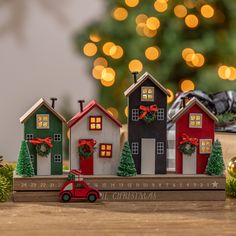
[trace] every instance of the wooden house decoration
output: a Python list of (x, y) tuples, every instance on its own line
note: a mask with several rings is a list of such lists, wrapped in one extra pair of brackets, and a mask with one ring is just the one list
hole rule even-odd
[(24, 139), (28, 142), (28, 146), (32, 163), (35, 171), (35, 175), (61, 175), (63, 167), (63, 123), (66, 123), (66, 120), (59, 113), (55, 111), (54, 107), (56, 98), (52, 98), (52, 106), (45, 100), (41, 98), (20, 118), (20, 122), (24, 124)]
[(138, 174), (165, 174), (166, 172), (167, 128), (167, 96), (170, 95), (167, 89), (162, 86), (153, 76), (148, 73), (145, 73), (137, 80), (135, 75), (134, 77), (134, 82), (124, 93), (128, 98), (128, 139), (132, 152), (136, 168)]
[[(214, 136), (215, 122), (217, 122), (217, 117), (210, 111), (196, 98), (193, 98), (185, 104), (185, 100), (183, 100), (183, 104), (179, 111), (170, 119), (174, 124), (176, 144), (175, 143), (176, 151), (176, 173), (181, 174), (201, 174), (205, 173), (206, 166), (208, 161), (208, 158), (211, 152), (212, 146), (214, 142)], [(190, 142), (193, 148), (192, 152), (187, 154), (180, 148), (181, 144)]]
[(115, 175), (116, 173), (119, 160), (120, 148), (120, 133), (121, 123), (116, 119), (104, 108), (94, 100), (92, 100), (83, 108), (83, 101), (79, 101), (81, 105), (81, 111), (76, 114), (68, 123), (70, 138), (70, 169), (80, 169), (83, 175)]

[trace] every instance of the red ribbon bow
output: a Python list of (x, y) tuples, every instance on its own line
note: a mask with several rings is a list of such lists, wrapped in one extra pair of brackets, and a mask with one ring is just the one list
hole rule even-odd
[(78, 143), (79, 147), (83, 145), (88, 145), (89, 149), (90, 153), (91, 152), (93, 151), (93, 147), (96, 145), (96, 141), (92, 139), (88, 140), (79, 140)]
[(139, 109), (142, 111), (144, 112), (139, 116), (139, 119), (143, 119), (147, 114), (149, 112), (154, 112), (158, 111), (158, 109), (157, 105), (153, 104), (155, 105), (152, 105), (148, 107), (141, 105), (140, 105)]
[(185, 133), (183, 133), (182, 136), (182, 142), (181, 140), (180, 144), (183, 144), (188, 142), (196, 146), (200, 145), (198, 143), (198, 139), (197, 138), (193, 138), (189, 136)]
[(51, 137), (48, 137), (43, 139), (41, 138), (36, 138), (32, 140), (29, 141), (31, 144), (36, 145), (44, 143), (47, 144), (51, 149), (53, 147), (52, 142), (52, 141)]

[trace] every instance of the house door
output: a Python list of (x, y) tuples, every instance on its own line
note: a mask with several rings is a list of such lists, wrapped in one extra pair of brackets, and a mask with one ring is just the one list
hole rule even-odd
[(155, 150), (156, 152), (155, 145), (155, 139), (142, 139), (141, 142), (141, 174), (155, 174)]
[[(82, 156), (80, 154), (79, 161), (80, 159), (80, 164), (79, 164), (81, 172), (82, 170), (82, 175), (93, 175), (94, 173), (94, 164), (93, 155), (86, 157), (87, 156)], [(81, 142), (85, 141), (86, 142), (91, 140), (85, 139), (80, 139), (79, 142)]]
[(191, 156), (189, 155), (183, 154), (183, 174), (196, 174), (197, 159), (196, 158), (196, 150)]
[(37, 155), (37, 175), (51, 175), (51, 155), (50, 153), (47, 157), (43, 156)]

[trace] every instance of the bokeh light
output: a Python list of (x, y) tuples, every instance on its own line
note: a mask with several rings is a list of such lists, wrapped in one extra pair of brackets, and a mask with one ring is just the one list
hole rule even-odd
[(128, 12), (125, 8), (121, 7), (117, 7), (113, 12), (113, 14), (112, 14), (114, 19), (116, 19), (118, 21), (124, 21), (128, 16)]
[(102, 48), (105, 55), (110, 56), (110, 49), (114, 46), (116, 45), (112, 42), (106, 42), (103, 46), (103, 48)]
[(128, 106), (126, 106), (124, 110), (125, 116), (128, 117)]
[(218, 69), (218, 74), (221, 79), (225, 80), (229, 79), (227, 80), (236, 80), (236, 68), (231, 66), (221, 65)]
[(93, 64), (94, 66), (95, 67), (99, 65), (101, 65), (105, 67), (109, 66), (108, 65), (108, 64), (107, 60), (103, 57), (99, 57), (95, 59)]
[(156, 0), (154, 3), (154, 7), (156, 11), (161, 13), (166, 11), (168, 9), (168, 5), (166, 0)]
[(205, 4), (207, 5), (203, 5), (201, 8), (201, 12), (202, 16), (206, 18), (210, 18), (213, 17), (214, 13), (214, 8), (212, 6)]
[(170, 96), (167, 96), (167, 102), (168, 104), (172, 102), (174, 99), (174, 94), (172, 90), (168, 89), (167, 90), (170, 94)]
[(195, 89), (195, 84), (193, 83), (194, 82), (188, 79), (186, 79), (182, 81), (180, 87), (182, 92), (186, 92), (191, 91)]
[(182, 56), (185, 61), (187, 59), (185, 58), (189, 55), (187, 54), (192, 54), (196, 52), (192, 49), (190, 48), (185, 48), (182, 52)]
[(131, 73), (132, 72), (141, 72), (143, 68), (143, 65), (141, 61), (136, 59), (130, 61), (128, 66)]
[(96, 42), (96, 43), (101, 41), (101, 37), (97, 34), (93, 33), (92, 35), (91, 33), (89, 37), (91, 41)]
[(139, 0), (125, 0), (125, 4), (130, 7), (135, 7), (139, 4)]
[(176, 7), (175, 5), (174, 12), (175, 16), (179, 18), (184, 18), (187, 14), (187, 10), (185, 6), (181, 5), (177, 5)]
[(108, 67), (106, 68), (105, 68), (102, 70), (101, 79), (107, 82), (110, 82), (114, 80), (115, 78), (116, 73), (115, 73), (114, 69), (113, 69), (109, 67)]
[(102, 72), (104, 68), (104, 66), (102, 65), (96, 65), (92, 70), (92, 74), (95, 79), (100, 80), (102, 76)]
[(113, 107), (109, 107), (107, 110), (114, 118), (118, 119), (119, 113), (118, 115), (118, 110), (117, 109)]
[(108, 82), (108, 81), (101, 79), (100, 81), (102, 85), (106, 87), (110, 87), (115, 83), (115, 79), (113, 79), (113, 80)]
[(149, 17), (146, 22), (146, 24), (148, 28), (148, 29), (153, 30), (157, 30), (160, 26), (160, 22), (158, 18), (154, 17)]
[(136, 18), (135, 20), (136, 24), (142, 23), (146, 23), (146, 22), (148, 18), (148, 16), (144, 14), (139, 14)]
[(110, 56), (114, 59), (119, 59), (123, 56), (124, 52), (122, 47), (118, 45), (115, 45), (111, 47), (110, 52)]
[(83, 48), (83, 51), (86, 56), (90, 57), (94, 56), (97, 52), (97, 46), (93, 43), (86, 43)]
[(185, 17), (185, 22), (186, 26), (188, 26), (190, 28), (196, 28), (198, 26), (199, 22), (198, 18), (194, 14), (190, 14)]
[(153, 61), (157, 59), (160, 55), (159, 49), (160, 48), (156, 47), (151, 46), (153, 47), (148, 47), (145, 51), (145, 55), (148, 60)]

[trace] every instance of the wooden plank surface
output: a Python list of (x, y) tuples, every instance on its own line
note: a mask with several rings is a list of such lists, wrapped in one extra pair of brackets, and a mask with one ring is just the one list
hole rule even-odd
[[(99, 201), (133, 201), (131, 202), (138, 201), (224, 201), (226, 197), (225, 195), (225, 191), (220, 190), (210, 191), (185, 191), (180, 191), (101, 191), (102, 195), (102, 199)], [(59, 192), (55, 191), (23, 192), (14, 192), (13, 197), (15, 202), (55, 202), (59, 201)]]

